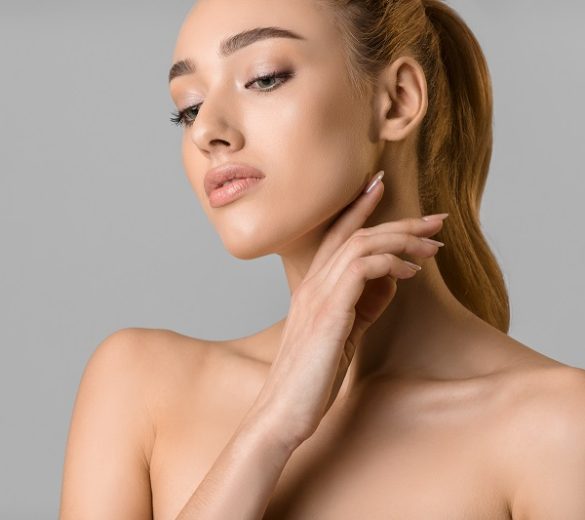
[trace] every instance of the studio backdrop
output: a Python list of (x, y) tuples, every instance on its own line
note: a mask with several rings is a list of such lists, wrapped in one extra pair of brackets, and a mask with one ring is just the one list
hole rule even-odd
[[(289, 292), (278, 256), (242, 261), (229, 256), (206, 217), (185, 176), (180, 157), (181, 130), (168, 121), (174, 107), (168, 92), (167, 75), (178, 30), (191, 1), (3, 1), (0, 7), (0, 60), (2, 71), (0, 106), (0, 347), (0, 519), (46, 520), (57, 518), (65, 445), (74, 399), (85, 364), (97, 345), (109, 334), (126, 327), (163, 328), (206, 339), (225, 339), (248, 335), (282, 318), (287, 312)], [(494, 148), (491, 168), (481, 207), (481, 225), (502, 269), (511, 299), (511, 336), (552, 358), (574, 366), (585, 367), (585, 350), (582, 327), (585, 316), (584, 223), (585, 173), (583, 164), (585, 105), (584, 33), (585, 3), (572, 0), (553, 2), (518, 0), (454, 0), (450, 2), (474, 31), (488, 59), (494, 87)]]

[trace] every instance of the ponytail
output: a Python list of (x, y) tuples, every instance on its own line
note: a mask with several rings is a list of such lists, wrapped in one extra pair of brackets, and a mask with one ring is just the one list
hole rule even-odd
[[(449, 224), (444, 226), (439, 235), (455, 247), (441, 249), (436, 259), (441, 273), (451, 291), (468, 309), (506, 334), (509, 329), (510, 313), (508, 296), (502, 272), (481, 230), (479, 211), (490, 165), (493, 141), (492, 123), (493, 119), (493, 106), (491, 80), (484, 55), (473, 33), (457, 13), (440, 0), (423, 0), (424, 9), (437, 40), (440, 58), (435, 84), (439, 87), (432, 102), (435, 109), (424, 125), (421, 151), (428, 160), (431, 174), (425, 194), (429, 194), (423, 204), (423, 213), (446, 212), (450, 214)], [(440, 136), (438, 149), (433, 153), (423, 153), (431, 148), (431, 141)]]
[(429, 98), (428, 109), (421, 126), (417, 148), (419, 171), (418, 183), (421, 211), (425, 214), (449, 212), (450, 216), (436, 238), (453, 246), (440, 249), (435, 256), (439, 270), (451, 292), (469, 310), (504, 333), (509, 331), (510, 312), (508, 295), (503, 275), (481, 229), (479, 213), (492, 153), (493, 106), (491, 81), (485, 57), (473, 33), (457, 13), (442, 0), (319, 0), (332, 8), (343, 35), (348, 54), (350, 77), (361, 93), (366, 82), (372, 84), (380, 71), (403, 52), (412, 52), (425, 72)]

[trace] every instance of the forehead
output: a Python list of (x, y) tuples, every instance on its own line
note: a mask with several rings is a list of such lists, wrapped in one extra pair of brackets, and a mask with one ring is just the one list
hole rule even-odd
[(173, 62), (192, 57), (195, 61), (206, 56), (216, 56), (221, 40), (247, 29), (274, 26), (291, 30), (306, 38), (308, 44), (314, 49), (324, 48), (335, 49), (339, 47), (339, 35), (334, 24), (332, 16), (315, 0), (198, 0), (188, 13), (180, 29), (173, 55)]

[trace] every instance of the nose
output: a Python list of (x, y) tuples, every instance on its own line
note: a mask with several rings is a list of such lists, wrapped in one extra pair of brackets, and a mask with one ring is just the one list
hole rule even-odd
[(230, 103), (224, 98), (224, 102), (216, 102), (208, 96), (200, 107), (196, 117), (192, 124), (190, 129), (191, 141), (199, 148), (201, 152), (207, 155), (212, 154), (219, 149), (223, 151), (227, 149), (231, 151), (237, 150), (243, 146), (243, 134), (237, 129), (235, 118), (229, 114)]

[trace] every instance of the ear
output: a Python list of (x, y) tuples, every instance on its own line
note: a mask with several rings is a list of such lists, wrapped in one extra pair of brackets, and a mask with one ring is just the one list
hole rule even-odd
[(377, 96), (377, 113), (379, 133), (379, 139), (390, 141), (399, 141), (404, 139), (418, 127), (427, 111), (428, 103), (427, 87), (425, 75), (418, 61), (409, 56), (402, 56), (390, 64), (380, 73)]

